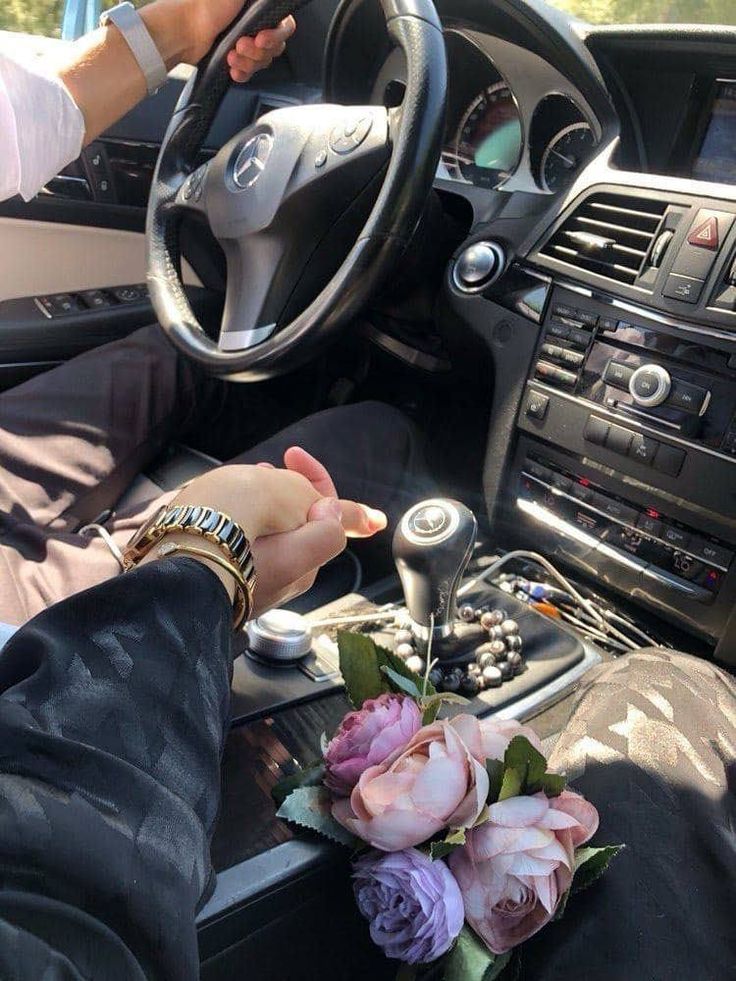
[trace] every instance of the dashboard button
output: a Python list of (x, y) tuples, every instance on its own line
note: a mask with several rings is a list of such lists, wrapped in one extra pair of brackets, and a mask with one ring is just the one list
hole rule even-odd
[(703, 410), (708, 392), (702, 388), (676, 379), (667, 400), (667, 404), (673, 407), (684, 409), (686, 411), (698, 414)]
[(584, 330), (571, 326), (569, 334), (569, 340), (577, 347), (581, 349), (587, 349), (591, 339), (591, 335)]
[(572, 484), (572, 480), (568, 477), (559, 473), (553, 472), (550, 481), (552, 486), (564, 492), (568, 492), (571, 488)]
[(704, 284), (703, 280), (698, 279), (674, 273), (670, 273), (663, 291), (663, 296), (691, 304), (697, 304), (701, 294)]
[(610, 424), (604, 420), (591, 415), (589, 416), (584, 429), (584, 438), (590, 442), (600, 446), (604, 445), (610, 428)]
[(614, 452), (624, 455), (628, 453), (634, 434), (633, 432), (617, 425), (611, 425), (608, 434), (606, 441), (606, 447)]
[(471, 292), (480, 290), (494, 282), (503, 270), (505, 263), (505, 254), (499, 245), (494, 242), (477, 242), (463, 250), (456, 260), (452, 272), (453, 282), (458, 289)]
[(655, 470), (671, 476), (678, 476), (681, 470), (687, 453), (682, 449), (665, 443), (661, 443), (655, 457), (653, 465)]
[(630, 380), (635, 370), (632, 366), (613, 360), (609, 360), (603, 375), (603, 379), (607, 384), (624, 389), (628, 389)]
[(672, 525), (665, 525), (662, 537), (667, 544), (679, 549), (687, 549), (690, 539), (689, 533), (679, 528)]
[(599, 318), (597, 314), (591, 313), (587, 311), (577, 310), (576, 311), (573, 316), (587, 327), (593, 329), (598, 325)]
[(592, 502), (594, 495), (593, 490), (588, 486), (575, 482), (574, 482), (570, 490), (571, 496), (584, 503)]
[(596, 494), (594, 500), (594, 506), (610, 517), (629, 525), (635, 526), (638, 516), (638, 511), (630, 506), (604, 495)]
[(525, 464), (525, 467), (529, 474), (542, 481), (549, 482), (552, 475), (552, 470), (549, 468), (535, 461), (528, 459)]
[(687, 241), (689, 245), (708, 251), (717, 252), (723, 240), (729, 232), (735, 217), (732, 213), (700, 208), (688, 233)]
[(573, 387), (576, 383), (578, 378), (577, 374), (571, 372), (544, 361), (539, 361), (536, 366), (536, 373), (538, 377), (554, 384), (559, 384), (568, 387)]
[(672, 382), (668, 371), (660, 365), (654, 364), (645, 364), (636, 369), (631, 376), (629, 383), (629, 391), (637, 404), (646, 407), (655, 407), (663, 403), (669, 394)]
[(556, 360), (561, 356), (563, 349), (562, 347), (554, 344), (544, 343), (541, 348), (541, 352), (545, 357), (552, 358)]
[(646, 513), (642, 513), (637, 520), (637, 528), (646, 534), (652, 537), (657, 538), (661, 537), (662, 529), (662, 523), (661, 519), (656, 518)]
[(573, 368), (579, 368), (583, 363), (585, 356), (582, 352), (577, 351), (567, 348), (560, 348), (559, 351), (558, 357), (561, 362), (566, 365)]
[(570, 334), (570, 327), (560, 323), (552, 322), (548, 326), (546, 330), (546, 336), (562, 339), (568, 339)]
[(614, 317), (599, 317), (599, 327), (601, 331), (614, 332), (617, 330), (619, 321)]
[(693, 555), (721, 568), (727, 570), (734, 556), (734, 552), (719, 544), (714, 543), (698, 536), (692, 536), (689, 545), (688, 549)]
[(539, 420), (544, 420), (549, 406), (549, 397), (541, 393), (532, 391), (528, 394), (526, 403), (525, 412), (526, 416)]
[(658, 441), (641, 434), (634, 434), (628, 453), (629, 457), (637, 461), (646, 465), (652, 465), (656, 452), (660, 445)]

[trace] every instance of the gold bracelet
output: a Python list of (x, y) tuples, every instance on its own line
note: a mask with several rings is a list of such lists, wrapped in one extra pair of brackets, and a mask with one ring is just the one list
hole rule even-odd
[(158, 553), (160, 557), (171, 556), (175, 554), (188, 554), (211, 561), (229, 573), (234, 579), (236, 583), (236, 593), (234, 603), (234, 630), (238, 629), (246, 620), (250, 619), (254, 608), (253, 589), (251, 584), (244, 577), (238, 568), (224, 558), (221, 554), (191, 545), (170, 541), (165, 541), (158, 546)]

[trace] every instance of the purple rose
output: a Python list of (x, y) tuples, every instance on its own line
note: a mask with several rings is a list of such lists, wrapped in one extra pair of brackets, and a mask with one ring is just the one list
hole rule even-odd
[(461, 931), (464, 920), (463, 902), (458, 885), (446, 864), (441, 860), (432, 861), (423, 853), (413, 848), (391, 853), (372, 852), (354, 863), (354, 891), (360, 912), (370, 923), (371, 940), (388, 956), (411, 964), (431, 962), (445, 953)]
[(360, 710), (351, 712), (345, 716), (325, 752), (326, 773), (325, 784), (334, 793), (341, 796), (349, 796), (361, 775), (368, 768), (382, 763), (397, 750), (402, 749), (421, 727), (422, 721), (421, 713), (414, 699), (399, 694), (385, 693), (374, 699), (366, 700)]

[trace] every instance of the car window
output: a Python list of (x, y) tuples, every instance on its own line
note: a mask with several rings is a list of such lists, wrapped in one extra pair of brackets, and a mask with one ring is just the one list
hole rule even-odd
[(736, 20), (736, 5), (733, 0), (652, 0), (546, 0), (550, 5), (592, 23), (652, 23), (694, 23), (732, 25)]
[[(61, 25), (65, 4), (64, 0), (0, 0), (0, 30), (20, 32), (59, 38), (61, 34)], [(116, 4), (119, 0), (101, 0), (101, 10), (108, 9)], [(133, 0), (135, 6), (140, 7), (147, 0)]]

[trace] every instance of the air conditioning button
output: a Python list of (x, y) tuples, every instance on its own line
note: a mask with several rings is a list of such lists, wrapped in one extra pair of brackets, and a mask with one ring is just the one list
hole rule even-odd
[(668, 397), (672, 384), (671, 376), (662, 366), (654, 364), (643, 365), (634, 372), (629, 381), (629, 391), (637, 404), (646, 407), (655, 407), (661, 405)]

